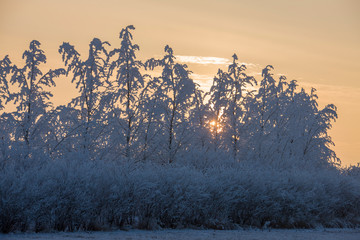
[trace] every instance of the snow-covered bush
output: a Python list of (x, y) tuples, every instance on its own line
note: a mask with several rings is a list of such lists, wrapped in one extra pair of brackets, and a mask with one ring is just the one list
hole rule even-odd
[(122, 163), (85, 161), (78, 155), (74, 155), (72, 159), (64, 159), (60, 161), (49, 161), (24, 169), (16, 164), (8, 165), (0, 171), (0, 224), (2, 232), (16, 231), (83, 230), (101, 230), (113, 228), (131, 227), (151, 229), (158, 228), (174, 228), (195, 227), (225, 229), (250, 226), (257, 227), (291, 228), (334, 227), (349, 227), (360, 226), (360, 181), (335, 170), (280, 169), (269, 166), (254, 164), (233, 164), (219, 168), (210, 166), (200, 169), (187, 165), (134, 164), (125, 159)]

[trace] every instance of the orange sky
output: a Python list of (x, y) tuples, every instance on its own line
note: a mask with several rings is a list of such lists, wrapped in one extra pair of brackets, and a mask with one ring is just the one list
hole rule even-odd
[[(118, 37), (120, 29), (132, 23), (137, 29), (134, 33), (135, 40), (140, 46), (141, 50), (138, 56), (143, 59), (162, 55), (164, 46), (169, 44), (183, 61), (187, 61), (190, 68), (194, 73), (193, 78), (202, 83), (204, 87), (208, 86), (218, 67), (225, 67), (226, 59), (230, 59), (233, 53), (237, 53), (241, 62), (251, 63), (249, 71), (255, 74), (263, 67), (271, 63), (275, 68), (275, 74), (285, 74), (289, 80), (297, 79), (300, 85), (307, 88), (314, 86), (318, 91), (320, 106), (333, 102), (338, 108), (339, 119), (334, 125), (331, 135), (336, 145), (335, 150), (342, 161), (344, 166), (360, 162), (360, 125), (360, 0), (304, 0), (300, 1), (278, 0), (221, 0), (181, 0), (177, 1), (165, 0), (57, 0), (0, 0), (0, 59), (8, 54), (14, 63), (21, 63), (21, 56), (31, 40), (36, 39), (41, 42), (48, 58), (48, 68), (62, 67), (61, 59), (57, 51), (60, 44), (65, 41), (75, 45), (79, 52), (85, 54), (90, 40), (94, 37), (109, 41), (113, 46), (121, 43)], [(65, 103), (76, 92), (67, 79), (59, 79), (55, 97), (55, 103)], [(213, 64), (215, 60), (221, 65)]]

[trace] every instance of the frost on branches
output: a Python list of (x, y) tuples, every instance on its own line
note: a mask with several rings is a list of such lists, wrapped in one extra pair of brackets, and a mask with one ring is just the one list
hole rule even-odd
[[(178, 63), (171, 46), (165, 45), (163, 58), (140, 61), (136, 56), (140, 49), (133, 41), (134, 26), (130, 25), (120, 31), (120, 42), (113, 50), (108, 42), (95, 38), (90, 42), (88, 54), (82, 57), (70, 43), (63, 43), (58, 49), (65, 68), (45, 71), (46, 56), (35, 39), (23, 55), (25, 66), (14, 65), (6, 55), (0, 62), (0, 229), (4, 232), (14, 231), (73, 230), (95, 230), (129, 226), (139, 228), (152, 228), (199, 227), (225, 229), (241, 226), (292, 228), (301, 227), (351, 227), (360, 225), (360, 202), (359, 165), (344, 169), (339, 168), (340, 161), (331, 147), (333, 143), (328, 133), (337, 117), (336, 107), (331, 104), (319, 109), (315, 88), (308, 92), (298, 86), (297, 80), (288, 81), (285, 76), (274, 77), (272, 65), (264, 66), (260, 80), (248, 75), (246, 66), (239, 63), (237, 54), (232, 55), (232, 62), (226, 70), (219, 69), (208, 92), (204, 92), (193, 80), (187, 65)], [(51, 91), (57, 81), (69, 77), (79, 93), (66, 105), (54, 106), (51, 101)]]

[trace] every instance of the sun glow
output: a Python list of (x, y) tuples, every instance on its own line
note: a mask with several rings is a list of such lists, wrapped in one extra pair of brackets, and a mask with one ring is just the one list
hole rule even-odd
[(210, 127), (210, 131), (213, 133), (221, 133), (223, 129), (222, 128), (221, 124), (217, 121), (215, 120), (213, 120), (209, 122)]

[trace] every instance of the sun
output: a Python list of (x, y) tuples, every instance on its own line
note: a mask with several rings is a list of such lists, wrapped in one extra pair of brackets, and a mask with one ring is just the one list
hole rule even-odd
[(221, 125), (218, 121), (214, 120), (213, 120), (209, 122), (210, 127), (210, 131), (213, 132), (219, 133), (223, 131), (221, 130), (223, 130)]

